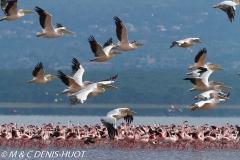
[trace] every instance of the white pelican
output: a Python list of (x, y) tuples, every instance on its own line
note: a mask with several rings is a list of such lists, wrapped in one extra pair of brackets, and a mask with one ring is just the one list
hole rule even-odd
[(43, 33), (39, 33), (39, 32), (35, 35), (38, 37), (51, 38), (55, 38), (63, 36), (64, 32), (66, 34), (73, 34), (73, 32), (66, 30), (66, 28), (61, 25), (62, 24), (57, 23), (57, 28), (54, 29), (52, 23), (52, 15), (48, 13), (42, 9), (36, 6), (35, 9), (35, 11), (39, 14), (39, 18), (40, 24), (43, 30)]
[(117, 89), (117, 87), (108, 84), (114, 83), (116, 80), (118, 75), (114, 75), (116, 76), (112, 77), (109, 79), (94, 83), (90, 84), (83, 89), (76, 93), (70, 95), (70, 106), (82, 103), (84, 103), (84, 100), (85, 102), (87, 98), (91, 98), (96, 96), (105, 92), (105, 89), (103, 88), (112, 88)]
[(224, 101), (229, 99), (229, 97), (224, 97), (216, 95), (214, 95), (214, 98), (208, 100), (202, 101), (200, 101), (194, 104), (188, 106), (190, 110), (190, 111), (199, 110), (209, 110), (215, 107), (220, 101)]
[(199, 67), (195, 70), (191, 72), (187, 73), (187, 75), (193, 75), (193, 77), (203, 77), (201, 76), (206, 75), (208, 77), (216, 70), (224, 70), (224, 69), (218, 66), (216, 66), (216, 65), (209, 62), (204, 65), (206, 67)]
[(90, 84), (94, 83), (93, 82), (87, 81), (82, 82), (82, 77), (84, 72), (84, 68), (82, 66), (75, 57), (74, 59), (73, 57), (71, 66), (72, 68), (72, 72), (70, 76), (69, 76), (65, 74), (59, 70), (58, 73), (58, 78), (60, 78), (64, 84), (69, 88), (67, 89), (66, 89), (61, 93), (63, 94), (67, 93), (72, 94), (77, 92), (83, 89)]
[(173, 47), (177, 47), (186, 48), (195, 44), (196, 43), (202, 43), (200, 38), (188, 38), (180, 40), (176, 41), (173, 41), (172, 44), (171, 44), (169, 49)]
[(91, 49), (95, 56), (96, 57), (92, 60), (89, 61), (92, 62), (101, 62), (106, 61), (114, 57), (114, 54), (121, 54), (121, 52), (111, 52), (111, 50), (113, 47), (112, 41), (112, 37), (109, 38), (107, 42), (103, 45), (103, 47), (97, 42), (93, 36), (90, 36), (88, 39), (88, 41), (90, 44)]
[(222, 94), (221, 89), (231, 89), (231, 87), (219, 85), (215, 85), (214, 88), (216, 90), (210, 90), (202, 93), (194, 97), (194, 100), (209, 100), (210, 98), (214, 98), (214, 95), (218, 95), (223, 94), (221, 95), (225, 95), (228, 93), (223, 93)]
[(9, 21), (17, 19), (22, 17), (26, 14), (29, 14), (34, 13), (33, 11), (20, 9), (20, 10), (17, 11), (17, 9), (18, 5), (17, 0), (1, 0), (1, 6), (2, 10), (5, 15), (5, 17), (1, 18), (0, 21), (6, 20)]
[(239, 5), (239, 0), (235, 0), (231, 1), (228, 0), (224, 1), (218, 4), (219, 5), (214, 5), (213, 8), (218, 8), (222, 10), (227, 14), (230, 21), (231, 22), (233, 21), (235, 16), (236, 6)]
[[(207, 54), (207, 52), (206, 48), (202, 48), (204, 49), (201, 49), (195, 57), (194, 61), (195, 63), (194, 65), (189, 67), (188, 70), (195, 70), (199, 68), (199, 67), (203, 67), (205, 68), (207, 67), (205, 63), (206, 58)], [(207, 63), (211, 64), (211, 66), (219, 67), (218, 65), (210, 63), (210, 62)]]
[(107, 113), (107, 116), (100, 119), (101, 121), (106, 127), (108, 131), (108, 133), (110, 140), (114, 140), (115, 134), (117, 133), (116, 126), (116, 121), (120, 120), (120, 119), (124, 118), (124, 121), (125, 119), (127, 123), (129, 123), (133, 122), (133, 117), (132, 115), (137, 113), (128, 109), (130, 108), (118, 108), (116, 109), (115, 109)]
[(198, 77), (194, 78), (186, 78), (182, 80), (191, 80), (189, 81), (193, 84), (194, 88), (193, 88), (188, 91), (201, 91), (199, 92), (208, 91), (210, 89), (214, 87), (214, 85), (219, 85), (223, 84), (221, 82), (217, 82), (213, 81), (208, 82), (208, 78), (204, 77)]
[(116, 28), (116, 35), (119, 42), (118, 41), (118, 45), (113, 47), (113, 49), (116, 49), (126, 51), (133, 50), (137, 48), (137, 46), (141, 46), (145, 44), (140, 43), (136, 43), (138, 42), (134, 41), (131, 43), (129, 43), (127, 31), (127, 28), (126, 27), (120, 19), (116, 16), (114, 16), (113, 19), (115, 20)]
[(49, 74), (44, 76), (44, 72), (42, 62), (39, 62), (36, 66), (32, 73), (33, 77), (33, 80), (29, 80), (28, 83), (43, 84), (47, 83), (47, 82), (51, 81), (51, 78), (57, 78), (57, 76), (54, 76)]

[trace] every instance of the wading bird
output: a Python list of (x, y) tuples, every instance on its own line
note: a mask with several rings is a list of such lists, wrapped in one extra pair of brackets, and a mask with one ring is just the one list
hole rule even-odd
[(116, 80), (118, 75), (115, 75), (109, 79), (105, 80), (90, 84), (83, 89), (76, 93), (70, 95), (70, 106), (73, 105), (85, 103), (83, 102), (86, 101), (87, 98), (91, 98), (96, 96), (105, 92), (105, 89), (103, 88), (112, 88), (117, 89), (117, 87), (108, 84), (114, 83)]
[(131, 43), (129, 43), (127, 31), (127, 28), (126, 27), (120, 19), (116, 16), (114, 16), (113, 19), (115, 20), (116, 28), (116, 35), (119, 42), (118, 41), (118, 45), (114, 46), (113, 49), (116, 49), (126, 51), (133, 50), (137, 48), (137, 46), (141, 46), (145, 44), (140, 43), (136, 43), (138, 42), (134, 41)]
[(0, 21), (6, 20), (9, 21), (17, 19), (22, 17), (26, 14), (29, 14), (34, 13), (33, 11), (21, 9), (17, 11), (18, 4), (17, 0), (1, 0), (1, 6), (2, 10), (5, 15), (5, 17), (1, 18)]
[(121, 54), (121, 52), (112, 52), (111, 50), (113, 47), (112, 41), (112, 37), (111, 36), (108, 40), (103, 46), (98, 43), (93, 36), (90, 36), (88, 39), (88, 41), (90, 44), (91, 49), (94, 54), (95, 58), (92, 60), (89, 61), (92, 62), (101, 62), (106, 61), (114, 57), (114, 54)]
[(39, 14), (39, 18), (40, 24), (43, 30), (43, 33), (39, 33), (39, 32), (35, 35), (38, 37), (51, 38), (55, 38), (63, 36), (63, 34), (73, 34), (73, 32), (66, 30), (67, 29), (60, 24), (58, 22), (55, 29), (52, 24), (52, 15), (48, 13), (42, 9), (36, 6), (35, 9), (35, 11)]
[(124, 118), (124, 121), (125, 119), (127, 123), (129, 123), (133, 122), (133, 117), (132, 115), (137, 113), (128, 109), (130, 108), (117, 108), (119, 109), (115, 109), (107, 113), (107, 116), (100, 119), (101, 121), (106, 127), (108, 131), (108, 133), (110, 140), (114, 140), (114, 138), (117, 132), (116, 127), (116, 121), (120, 120), (120, 119)]
[(196, 43), (202, 43), (200, 38), (188, 38), (180, 40), (176, 41), (173, 41), (172, 44), (171, 44), (169, 49), (173, 47), (177, 47), (186, 48), (195, 44)]
[(36, 66), (32, 73), (33, 77), (33, 79), (28, 81), (28, 83), (43, 84), (47, 83), (47, 82), (51, 81), (52, 78), (57, 78), (59, 77), (48, 74), (44, 76), (44, 72), (42, 62), (39, 62)]
[(234, 19), (236, 10), (236, 6), (239, 5), (239, 0), (235, 0), (231, 1), (228, 0), (224, 1), (218, 4), (219, 5), (214, 5), (213, 8), (218, 8), (222, 10), (227, 14), (230, 21), (231, 23)]

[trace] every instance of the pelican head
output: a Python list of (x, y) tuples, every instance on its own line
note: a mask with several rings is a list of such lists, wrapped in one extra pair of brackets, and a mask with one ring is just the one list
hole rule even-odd
[(221, 82), (211, 81), (209, 82), (209, 86), (214, 87), (216, 85), (221, 85), (222, 83)]
[(128, 108), (124, 108), (120, 109), (120, 112), (125, 113), (127, 113), (129, 115), (136, 114), (136, 112), (132, 111)]
[(59, 27), (61, 28), (57, 28), (57, 32), (61, 34), (63, 33), (66, 34), (75, 34), (73, 32), (69, 31), (64, 27)]
[(135, 48), (137, 48), (137, 46), (143, 46), (145, 44), (141, 43), (137, 43), (135, 40), (130, 44)]
[(49, 81), (51, 81), (52, 78), (58, 78), (58, 76), (54, 76), (54, 75), (47, 74), (46, 76), (45, 74), (45, 78)]
[(179, 45), (176, 41), (173, 41), (172, 44), (171, 44), (169, 49), (176, 46), (180, 46)]
[(20, 14), (24, 14), (22, 15), (26, 14), (30, 14), (34, 13), (34, 12), (30, 10), (25, 10), (21, 9), (17, 12)]
[(62, 33), (67, 34), (72, 34), (74, 33), (65, 29), (67, 28), (61, 25), (63, 24), (57, 23), (56, 26), (56, 31), (60, 34), (64, 34)]
[(223, 70), (225, 69), (218, 66), (212, 65), (211, 65), (207, 67), (210, 67), (208, 68), (214, 71), (215, 70)]
[(192, 39), (195, 43), (202, 43), (202, 42), (200, 38), (196, 38)]

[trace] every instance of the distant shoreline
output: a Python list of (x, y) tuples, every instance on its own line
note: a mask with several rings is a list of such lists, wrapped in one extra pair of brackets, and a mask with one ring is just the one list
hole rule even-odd
[[(124, 108), (126, 107), (137, 112), (136, 116), (160, 116), (177, 117), (175, 116), (184, 117), (239, 117), (240, 113), (240, 108), (236, 105), (232, 106), (220, 105), (211, 110), (190, 112), (186, 105), (174, 105), (174, 108), (170, 105), (164, 105), (142, 104), (86, 104), (71, 106), (68, 104), (46, 104), (24, 103), (0, 103), (0, 114), (3, 115), (60, 115), (65, 116), (63, 115), (70, 116), (102, 116), (106, 114), (113, 109), (118, 108)], [(14, 113), (10, 112), (14, 110)]]

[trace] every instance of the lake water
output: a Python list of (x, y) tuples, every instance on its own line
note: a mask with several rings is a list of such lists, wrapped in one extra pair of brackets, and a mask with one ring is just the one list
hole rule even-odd
[[(172, 150), (168, 151), (164, 150), (130, 150), (108, 149), (102, 149), (98, 148), (92, 149), (81, 149), (77, 150), (52, 148), (41, 150), (11, 149), (0, 148), (0, 157), (3, 152), (7, 152), (7, 154), (14, 153), (17, 151), (18, 157), (23, 151), (24, 155), (23, 157), (8, 158), (10, 157), (5, 158), (1, 157), (0, 159), (24, 159), (59, 160), (72, 160), (76, 159), (97, 160), (95, 159), (104, 160), (131, 160), (135, 159), (140, 160), (170, 160), (174, 159), (187, 160), (222, 160), (229, 159), (234, 160), (240, 159), (240, 154), (239, 150), (218, 150), (210, 149), (212, 150), (188, 151)], [(18, 124), (18, 126), (22, 124), (28, 125), (31, 124), (41, 126), (42, 123), (54, 123), (59, 122), (63, 125), (67, 125), (67, 121), (70, 120), (74, 124), (81, 123), (81, 125), (88, 124), (93, 125), (100, 122), (100, 117), (96, 116), (90, 117), (92, 116), (22, 116), (16, 115), (8, 116), (2, 115), (0, 118), (0, 122), (1, 124), (13, 122)], [(233, 117), (235, 118), (216, 117), (212, 118), (208, 117), (151, 117), (145, 117), (135, 116), (133, 124), (135, 125), (139, 124), (152, 125), (155, 123), (166, 125), (174, 124), (181, 125), (183, 121), (187, 120), (189, 125), (202, 125), (207, 123), (209, 125), (224, 125), (227, 123), (234, 125), (240, 125), (239, 118)], [(46, 150), (59, 153), (57, 157), (51, 156), (51, 158), (45, 157), (40, 158), (40, 153), (48, 151)], [(67, 157), (66, 152), (72, 152), (76, 153), (75, 157)], [(78, 154), (85, 152), (83, 158)], [(124, 122), (122, 119), (117, 124)], [(27, 153), (30, 153), (29, 159), (27, 156)]]

